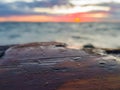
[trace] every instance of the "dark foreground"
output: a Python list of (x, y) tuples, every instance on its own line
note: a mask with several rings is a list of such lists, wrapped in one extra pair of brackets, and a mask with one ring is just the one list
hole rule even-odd
[(0, 49), (0, 90), (120, 90), (120, 55), (119, 50), (104, 50), (106, 51), (104, 54), (102, 50), (92, 47), (88, 46), (83, 49), (85, 50), (79, 50), (67, 48), (66, 44), (54, 42), (47, 42), (45, 43), (34, 43), (21, 45), (1, 46)]

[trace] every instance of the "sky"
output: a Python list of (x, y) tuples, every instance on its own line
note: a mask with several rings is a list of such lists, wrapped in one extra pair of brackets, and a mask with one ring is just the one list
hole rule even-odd
[(118, 22), (120, 18), (120, 0), (0, 0), (0, 22), (9, 22), (13, 21), (18, 22), (82, 22), (107, 21), (111, 21)]

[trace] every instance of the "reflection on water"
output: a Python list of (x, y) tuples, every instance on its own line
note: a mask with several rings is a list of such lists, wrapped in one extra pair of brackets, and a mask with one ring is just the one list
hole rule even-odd
[(58, 41), (67, 43), (73, 46), (79, 47), (85, 44), (89, 44), (90, 43), (94, 45), (99, 47), (116, 48), (120, 47), (120, 42), (119, 44), (120, 36), (120, 23), (0, 23), (0, 44), (2, 45), (6, 44), (10, 44), (34, 42), (38, 42), (53, 41)]

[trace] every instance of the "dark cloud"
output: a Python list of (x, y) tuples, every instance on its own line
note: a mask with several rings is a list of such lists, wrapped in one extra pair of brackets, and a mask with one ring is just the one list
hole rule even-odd
[(52, 0), (38, 1), (34, 0), (34, 2), (26, 2), (20, 1), (22, 2), (18, 1), (11, 4), (13, 4), (20, 7), (26, 7), (26, 6), (31, 8), (36, 7), (52, 7), (56, 5), (64, 5), (69, 3), (68, 0)]
[(56, 5), (64, 5), (68, 3), (68, 0), (46, 0), (40, 1), (34, 0), (34, 2), (27, 2), (19, 1), (8, 3), (0, 3), (0, 16), (12, 15), (16, 15), (29, 14), (39, 14), (34, 12), (33, 13), (32, 9), (37, 7), (41, 8), (40, 7), (44, 8), (47, 7), (52, 7)]
[(13, 9), (12, 6), (6, 3), (0, 3), (0, 16), (15, 15), (25, 14), (23, 12), (19, 11)]

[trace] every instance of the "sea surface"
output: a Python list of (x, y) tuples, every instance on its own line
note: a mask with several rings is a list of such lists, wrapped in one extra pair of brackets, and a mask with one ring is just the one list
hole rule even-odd
[(72, 47), (78, 48), (86, 44), (92, 44), (97, 47), (106, 48), (120, 48), (120, 23), (103, 23), (105, 22), (97, 23), (23, 23), (10, 22), (6, 23), (0, 23), (0, 45), (20, 44), (24, 43), (35, 42), (39, 42), (54, 41), (63, 42), (68, 44)]

